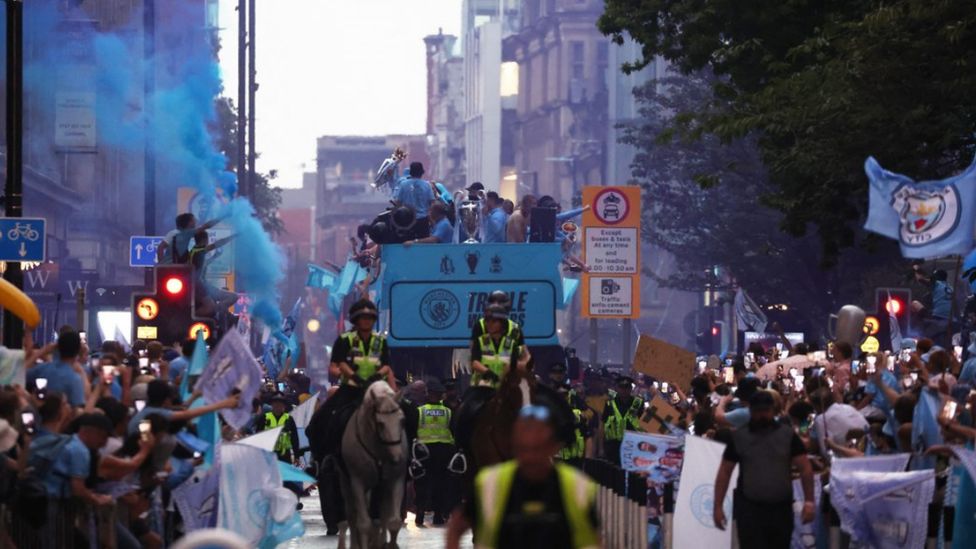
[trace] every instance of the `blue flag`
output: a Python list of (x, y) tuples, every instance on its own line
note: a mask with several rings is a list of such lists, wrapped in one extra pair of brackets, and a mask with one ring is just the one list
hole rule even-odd
[(202, 375), (208, 361), (208, 354), (206, 342), (203, 338), (203, 331), (198, 329), (196, 343), (194, 347), (194, 352), (191, 358), (191, 362), (183, 376), (181, 383), (180, 392), (184, 401), (188, 400), (191, 394), (191, 390), (189, 386), (189, 378)]
[(338, 276), (333, 272), (309, 263), (308, 266), (309, 273), (306, 282), (306, 287), (321, 289), (326, 289), (330, 290), (336, 281)]
[(219, 497), (220, 467), (213, 467), (206, 470), (198, 470), (178, 487), (172, 491), (172, 497), (183, 518), (187, 531), (191, 532), (201, 529), (213, 528), (217, 526), (217, 512)]
[(282, 322), (281, 332), (284, 338), (288, 338), (292, 333), (300, 317), (303, 299), (299, 297), (296, 302), (291, 311)]
[(932, 500), (935, 488), (935, 471), (917, 471), (904, 473), (862, 472), (831, 473), (831, 503), (841, 518), (841, 528), (864, 546), (880, 549), (894, 549), (924, 547), (927, 534), (928, 507)]
[(934, 469), (937, 459), (932, 455), (925, 455), (925, 451), (933, 446), (945, 444), (937, 418), (938, 414), (942, 411), (942, 400), (937, 391), (926, 387), (920, 393), (918, 402), (915, 408), (912, 424), (912, 439), (913, 451), (917, 454), (913, 460), (912, 470)]
[(337, 319), (341, 316), (342, 308), (342, 304), (345, 298), (352, 290), (355, 285), (365, 279), (366, 271), (355, 261), (348, 260), (343, 268), (338, 280), (333, 286), (330, 292), (329, 299), (329, 306), (330, 310)]
[(976, 161), (960, 174), (943, 180), (916, 182), (906, 176), (885, 171), (872, 156), (865, 162), (865, 170), (870, 182), (870, 207), (865, 229), (899, 241), (902, 255), (907, 258), (930, 258), (948, 255), (969, 253), (973, 247), (973, 229), (976, 218)]
[(250, 420), (252, 400), (259, 394), (262, 381), (262, 372), (249, 348), (237, 331), (230, 330), (221, 340), (197, 383), (197, 387), (209, 403), (215, 403), (227, 398), (236, 391), (240, 392), (239, 407), (220, 409), (220, 414), (229, 425), (235, 429), (241, 429)]

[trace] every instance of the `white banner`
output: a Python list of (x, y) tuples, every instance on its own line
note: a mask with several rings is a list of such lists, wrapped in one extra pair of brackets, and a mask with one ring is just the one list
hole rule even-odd
[(701, 547), (711, 549), (727, 549), (731, 548), (732, 500), (732, 494), (737, 484), (738, 467), (733, 473), (723, 506), (727, 520), (727, 525), (724, 531), (716, 529), (713, 518), (714, 494), (714, 484), (725, 447), (723, 444), (697, 437), (686, 437), (684, 459), (674, 517), (673, 538), (673, 546), (677, 548)]

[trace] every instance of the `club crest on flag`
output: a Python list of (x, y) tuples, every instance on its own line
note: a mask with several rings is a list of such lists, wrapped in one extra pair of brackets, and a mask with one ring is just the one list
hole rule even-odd
[(959, 193), (955, 185), (948, 185), (938, 190), (929, 191), (904, 184), (895, 191), (892, 207), (898, 212), (901, 223), (900, 238), (903, 245), (912, 246), (931, 244), (944, 238), (958, 226), (960, 216), (959, 203)]

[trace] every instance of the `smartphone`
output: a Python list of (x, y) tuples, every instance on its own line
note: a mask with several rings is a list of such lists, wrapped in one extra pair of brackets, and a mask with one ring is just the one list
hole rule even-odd
[(139, 366), (141, 369), (148, 368), (149, 366), (149, 359), (145, 357), (140, 357), (138, 362)]
[(959, 361), (962, 359), (963, 348), (964, 347), (956, 345), (958, 346), (954, 346), (954, 355), (956, 360)]
[(944, 405), (942, 411), (942, 416), (946, 419), (954, 419), (956, 415), (958, 406), (957, 402), (953, 400), (948, 400)]
[(779, 358), (782, 359), (788, 358), (790, 356), (790, 352), (788, 350), (784, 350), (780, 352)]
[(731, 367), (726, 367), (723, 372), (723, 376), (726, 384), (730, 384), (734, 383), (734, 369)]
[(914, 372), (910, 372), (910, 376), (913, 382), (917, 381), (918, 379), (919, 373), (916, 371), (912, 371)]
[(143, 441), (148, 440), (148, 437), (151, 431), (151, 420), (142, 420), (139, 424), (139, 428), (140, 436)]
[(35, 381), (35, 385), (37, 389), (37, 395), (39, 399), (44, 399), (46, 394), (46, 388), (48, 384), (48, 380), (45, 378), (37, 378)]
[(146, 401), (140, 399), (135, 401), (135, 408), (137, 412), (141, 412), (145, 407), (146, 405)]
[(278, 391), (280, 392), (284, 392), (285, 388), (285, 383), (283, 382), (279, 382), (278, 385)]
[(805, 377), (804, 375), (800, 374), (801, 375), (794, 376), (794, 382), (795, 386), (798, 391), (802, 391), (803, 389), (803, 385)]
[(855, 360), (853, 361), (852, 362), (852, 373), (856, 373), (859, 369), (861, 364), (859, 360)]
[(795, 378), (798, 374), (797, 370), (794, 366), (793, 368), (790, 368), (789, 373), (790, 377)]
[(816, 351), (812, 354), (814, 354), (814, 360), (819, 362), (820, 361), (824, 361), (827, 359), (827, 355), (826, 351)]
[(698, 367), (699, 373), (700, 373), (705, 371), (707, 367), (707, 361), (699, 361), (698, 363)]
[(725, 365), (728, 366), (732, 366), (733, 362), (734, 361), (730, 358), (729, 358), (725, 360)]
[(911, 356), (911, 350), (907, 349), (902, 350), (901, 361), (906, 362), (910, 360)]
[(26, 433), (30, 434), (34, 434), (35, 430), (34, 429), (34, 414), (30, 412), (22, 412), (22, 422), (24, 426)]
[(896, 357), (892, 356), (888, 357), (887, 367), (888, 371), (893, 372), (894, 372), (896, 365)]
[(677, 404), (680, 400), (680, 396), (676, 393), (672, 393), (671, 396), (671, 403), (673, 404)]
[(907, 378), (903, 378), (903, 384), (906, 388), (910, 388), (914, 385), (914, 380), (910, 377), (905, 377)]
[(753, 352), (748, 352), (746, 355), (750, 362), (754, 361), (755, 360), (755, 356)]
[(783, 343), (781, 342), (779, 342), (775, 344), (777, 351), (782, 351), (783, 349)]
[(872, 375), (876, 373), (876, 369), (874, 364), (870, 362), (869, 362), (866, 368), (866, 371), (868, 375)]
[(100, 364), (100, 358), (98, 357), (92, 357), (90, 360), (90, 366), (93, 370), (98, 368)]
[(80, 331), (79, 334), (80, 339), (82, 343), (82, 344), (87, 345), (88, 342), (87, 337), (87, 333), (84, 331)]
[(877, 361), (877, 356), (871, 355), (869, 355), (866, 360), (868, 364), (872, 366), (876, 365)]
[(193, 454), (193, 458), (196, 459), (198, 459), (202, 457), (202, 454), (199, 452), (194, 452)]
[(151, 369), (157, 377), (160, 373), (160, 364), (157, 362), (150, 364)]
[(116, 372), (116, 367), (113, 365), (107, 365), (102, 368), (102, 374), (103, 380), (105, 384), (110, 384), (113, 382)]
[[(669, 393), (670, 391), (670, 387), (668, 382), (663, 382), (662, 381), (660, 390), (664, 393)], [(282, 385), (284, 384), (280, 384), (278, 385)]]
[(144, 349), (139, 351), (139, 357), (142, 358), (146, 357), (147, 355), (147, 351)]
[(693, 397), (689, 397), (685, 399), (688, 405), (694, 405), (695, 403), (694, 399)]

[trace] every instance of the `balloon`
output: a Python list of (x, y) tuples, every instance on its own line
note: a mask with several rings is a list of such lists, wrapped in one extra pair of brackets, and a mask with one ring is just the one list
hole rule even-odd
[(5, 309), (24, 321), (28, 328), (34, 329), (39, 323), (41, 319), (39, 311), (33, 301), (22, 291), (4, 279), (0, 279), (0, 305)]

